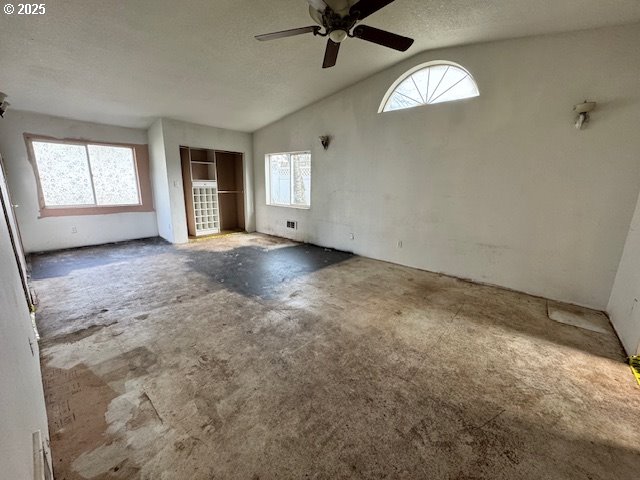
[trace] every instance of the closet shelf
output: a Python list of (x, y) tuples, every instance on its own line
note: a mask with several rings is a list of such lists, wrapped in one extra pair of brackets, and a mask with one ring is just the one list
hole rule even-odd
[(244, 208), (243, 155), (239, 153), (181, 146), (180, 151), (188, 231), (191, 236), (197, 236), (229, 230), (245, 230)]

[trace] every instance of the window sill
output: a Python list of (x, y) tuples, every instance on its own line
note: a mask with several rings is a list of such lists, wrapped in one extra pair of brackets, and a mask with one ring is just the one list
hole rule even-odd
[(77, 216), (100, 215), (124, 213), (139, 213), (152, 212), (155, 210), (145, 205), (136, 205), (132, 206), (122, 206), (98, 207), (94, 206), (84, 207), (63, 207), (59, 208), (53, 207), (49, 207), (41, 208), (39, 214), (39, 218), (70, 216)]
[(265, 205), (271, 207), (288, 208), (300, 210), (309, 210), (312, 208), (309, 206), (304, 206), (290, 205), (270, 204), (268, 203)]

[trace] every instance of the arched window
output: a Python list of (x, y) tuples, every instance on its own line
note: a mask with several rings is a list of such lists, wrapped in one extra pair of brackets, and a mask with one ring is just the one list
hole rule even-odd
[(479, 96), (478, 88), (471, 74), (461, 66), (452, 62), (444, 61), (436, 61), (416, 66), (401, 76), (389, 89), (380, 106), (379, 113), (410, 108), (418, 106), (445, 102)]

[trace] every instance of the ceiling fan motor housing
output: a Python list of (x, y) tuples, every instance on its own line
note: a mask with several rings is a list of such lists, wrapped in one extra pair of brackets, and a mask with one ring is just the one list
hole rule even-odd
[(349, 36), (352, 28), (356, 25), (358, 18), (350, 15), (341, 15), (328, 9), (324, 12), (322, 12), (319, 18), (312, 14), (312, 18), (315, 20), (326, 29), (326, 33), (334, 42), (339, 43), (341, 42)]

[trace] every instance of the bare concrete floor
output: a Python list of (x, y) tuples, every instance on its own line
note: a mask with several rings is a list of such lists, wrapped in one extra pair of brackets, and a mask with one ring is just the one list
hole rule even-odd
[(398, 479), (637, 479), (640, 474), (640, 392), (629, 372), (617, 337), (554, 322), (546, 317), (546, 300), (394, 265), (259, 235), (235, 235), (182, 246), (146, 241), (34, 256), (33, 271), (40, 304), (39, 325), (44, 338), (41, 352), (57, 480), (88, 479), (208, 479), (337, 478)]

